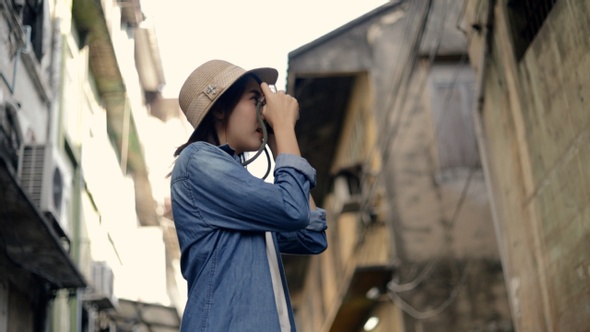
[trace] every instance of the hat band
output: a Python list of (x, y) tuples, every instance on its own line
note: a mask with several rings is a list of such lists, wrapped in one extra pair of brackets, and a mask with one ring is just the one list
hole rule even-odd
[(218, 97), (224, 90), (230, 86), (242, 75), (246, 72), (246, 71), (238, 66), (230, 66), (225, 68), (214, 77), (208, 85), (204, 87), (203, 92), (212, 101)]

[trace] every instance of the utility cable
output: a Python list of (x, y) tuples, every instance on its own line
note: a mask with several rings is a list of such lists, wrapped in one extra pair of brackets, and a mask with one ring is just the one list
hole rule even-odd
[(396, 305), (406, 313), (416, 319), (421, 320), (429, 319), (438, 315), (449, 307), (457, 298), (459, 289), (464, 285), (467, 279), (468, 273), (472, 266), (473, 262), (469, 261), (463, 270), (462, 274), (454, 288), (453, 288), (449, 297), (442, 303), (436, 308), (431, 310), (425, 311), (420, 311), (415, 308), (407, 302), (400, 297), (396, 292), (387, 292), (387, 294)]
[[(405, 292), (414, 289), (430, 275), (434, 269), (435, 264), (440, 260), (450, 244), (447, 237), (437, 252), (439, 253), (438, 256), (427, 265), (414, 280), (402, 284), (398, 284), (392, 281), (389, 285), (393, 291), (400, 292)], [(474, 174), (478, 167), (473, 166), (477, 163), (473, 162), (471, 167), (469, 169), (469, 173), (462, 190), (462, 192), (456, 206), (452, 217), (449, 222), (446, 233), (448, 235), (453, 230), (462, 207), (464, 203)], [(447, 105), (450, 99), (449, 97), (450, 93), (449, 91), (445, 100), (445, 105)], [(447, 107), (443, 107), (443, 115), (441, 115), (441, 120), (448, 109)], [(432, 144), (434, 144), (436, 136), (431, 143), (425, 148), (423, 152)], [(457, 77), (458, 71), (454, 75), (453, 85)], [(465, 54), (461, 59), (461, 64), (466, 58)], [(477, 143), (475, 140), (474, 145), (474, 151), (477, 147)], [(440, 130), (436, 130), (435, 135), (439, 134)], [(471, 34), (468, 38), (468, 43), (471, 39)], [(439, 121), (437, 127), (441, 126)]]
[[(373, 145), (367, 155), (368, 157), (366, 163), (370, 163), (372, 154), (378, 153), (382, 158), (383, 169), (388, 162), (388, 154), (389, 145), (395, 138), (398, 132), (396, 129), (401, 125), (401, 121), (391, 121), (383, 118), (378, 128), (378, 132), (384, 132), (384, 135), (380, 136), (378, 144)], [(371, 184), (367, 192), (364, 196), (362, 210), (366, 209), (371, 202), (376, 190), (378, 184), (382, 183), (383, 172), (379, 172), (376, 179)], [(396, 86), (387, 96), (386, 104), (384, 110), (390, 110), (393, 106), (394, 102), (392, 97), (396, 91), (400, 89), (402, 85), (403, 77), (401, 78)], [(408, 18), (406, 21), (406, 28), (404, 32), (404, 40), (409, 39), (406, 33), (411, 30), (409, 26), (415, 21)], [(440, 45), (440, 40), (437, 45), (431, 52), (429, 56), (429, 62), (432, 63)], [(405, 71), (415, 68), (415, 56), (409, 61), (412, 61), (411, 65), (404, 66), (402, 73), (405, 78)], [(427, 12), (421, 24), (420, 33), (424, 32), (425, 26), (429, 15)], [(414, 52), (410, 51), (410, 55), (415, 54), (419, 47), (420, 41), (416, 40), (412, 48)], [(437, 38), (438, 40), (442, 39), (442, 29), (438, 29), (439, 34)], [(429, 12), (431, 8), (431, 1), (429, 1), (426, 11)], [(412, 1), (412, 6), (409, 12), (418, 7)], [(400, 113), (402, 113), (399, 117), (403, 116), (403, 107), (400, 107)], [(395, 124), (390, 126), (390, 121)], [(444, 16), (441, 21), (444, 23)], [(399, 61), (400, 66), (403, 65)], [(384, 113), (389, 115), (389, 112)]]
[(454, 228), (455, 223), (462, 209), (464, 203), (467, 197), (467, 193), (474, 173), (474, 167), (472, 167), (466, 180), (460, 197), (454, 211), (453, 215), (445, 232), (445, 238), (437, 252), (438, 254), (435, 259), (430, 261), (427, 265), (414, 280), (402, 284), (398, 284), (392, 281), (388, 282), (388, 288), (395, 292), (405, 292), (414, 289), (428, 277), (431, 275), (435, 265), (439, 262), (450, 245), (450, 241), (448, 240), (448, 236)]
[[(400, 290), (408, 290), (416, 287), (419, 282), (420, 277), (415, 279), (413, 282), (404, 284), (407, 287), (399, 287), (403, 285), (393, 286), (391, 282), (387, 285), (390, 292), (388, 292), (389, 297), (405, 312), (416, 319), (425, 319), (433, 317), (439, 314), (443, 311), (456, 299), (458, 290), (465, 282), (467, 274), (473, 263), (473, 261), (469, 260), (458, 282), (453, 289), (449, 298), (438, 307), (436, 309), (424, 312), (420, 312), (410, 305), (399, 296), (393, 288), (397, 287)], [(464, 200), (464, 194), (460, 200), (460, 205), (462, 205)], [(462, 194), (466, 193), (466, 186)], [(471, 170), (472, 172), (475, 168), (473, 166)], [(420, 275), (427, 275), (425, 272)], [(492, 22), (487, 22), (488, 26)], [(471, 177), (472, 173), (471, 172), (468, 181)]]

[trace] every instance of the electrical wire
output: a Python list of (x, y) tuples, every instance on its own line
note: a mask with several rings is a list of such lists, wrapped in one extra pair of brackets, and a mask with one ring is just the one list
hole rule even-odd
[[(401, 292), (405, 292), (414, 289), (430, 275), (434, 269), (434, 267), (440, 260), (450, 245), (448, 238), (448, 234), (453, 231), (460, 212), (467, 196), (473, 176), (479, 167), (475, 166), (476, 162), (473, 162), (471, 167), (469, 167), (469, 173), (463, 187), (461, 195), (456, 205), (452, 216), (445, 231), (445, 240), (437, 251), (439, 254), (435, 259), (430, 261), (428, 265), (422, 270), (414, 280), (400, 284), (393, 282), (389, 285), (392, 291)], [(445, 114), (448, 110), (447, 105), (450, 99), (450, 89), (445, 99), (445, 107), (443, 107), (443, 112), (436, 126), (435, 136), (429, 144), (424, 148), (423, 153), (430, 149), (435, 142), (440, 132), (440, 124)], [(456, 79), (458, 75), (458, 67), (453, 78), (452, 86), (456, 85)], [(463, 64), (467, 57), (465, 54), (461, 57), (460, 63)], [(474, 145), (474, 151), (477, 147), (477, 143), (475, 140)], [(471, 39), (471, 35), (467, 37), (469, 43)], [(423, 91), (426, 89), (420, 89)]]
[[(447, 227), (446, 238), (442, 245), (443, 252), (433, 261), (411, 282), (403, 284), (396, 284), (392, 281), (388, 285), (388, 294), (401, 309), (417, 319), (423, 319), (437, 315), (449, 306), (457, 296), (457, 289), (465, 281), (470, 265), (466, 266), (458, 283), (453, 290), (450, 297), (437, 308), (426, 312), (420, 312), (403, 300), (396, 292), (406, 291), (414, 289), (430, 275), (434, 269), (435, 264), (442, 258), (442, 254), (450, 244), (448, 235), (452, 228)], [(397, 137), (400, 133), (400, 128), (405, 118), (403, 110), (405, 98), (399, 108), (401, 110), (395, 118), (379, 120), (379, 131), (386, 134), (379, 137), (379, 144), (372, 145), (368, 157), (379, 151), (382, 157), (382, 165), (386, 165), (389, 161), (389, 154), (392, 141), (398, 141)], [(415, 65), (416, 57), (409, 59), (411, 66), (401, 60), (394, 69), (396, 73), (399, 66), (403, 66), (401, 77), (396, 84), (392, 83), (387, 97), (385, 109), (391, 109), (394, 103), (393, 96), (403, 88), (403, 81), (407, 80)], [(472, 167), (464, 186), (460, 197), (455, 207), (450, 225), (454, 226), (466, 198), (471, 181), (476, 169)], [(444, 2), (444, 12), (436, 41), (436, 45), (431, 51), (428, 58), (428, 63), (431, 68), (441, 43), (444, 24), (447, 13), (447, 3)], [(383, 182), (378, 179), (384, 175), (381, 171), (377, 176), (376, 180), (371, 183), (368, 194), (363, 195), (363, 211), (370, 204), (379, 184)], [(408, 19), (404, 31), (404, 40), (409, 40), (409, 33), (413, 30), (409, 27), (413, 21)], [(430, 8), (431, 2), (429, 2), (427, 12), (418, 31), (424, 31)], [(420, 39), (416, 39), (413, 44), (414, 51), (419, 47)], [(459, 63), (464, 64), (467, 57), (464, 53)], [(418, 10), (413, 2), (410, 13)], [(456, 85), (457, 72), (453, 79), (452, 86)], [(461, 11), (465, 11), (465, 2)], [(448, 94), (445, 103), (450, 100)], [(436, 127), (440, 129), (440, 121)], [(468, 35), (468, 45), (471, 39)], [(411, 112), (411, 106), (406, 112)], [(416, 52), (409, 52), (410, 56)], [(420, 89), (424, 93), (425, 89)]]
[[(379, 120), (378, 132), (384, 132), (384, 135), (380, 135), (377, 144), (373, 145), (367, 154), (370, 157), (365, 161), (365, 165), (371, 162), (370, 156), (377, 154), (383, 156), (381, 164), (385, 165), (388, 161), (388, 152), (389, 144), (395, 137), (397, 133), (395, 125), (390, 125), (391, 122), (400, 124), (400, 121), (389, 121), (386, 119)], [(415, 65), (416, 57), (412, 57), (408, 56), (411, 64), (407, 65), (402, 61), (398, 62), (392, 73), (397, 72), (397, 67), (402, 66), (402, 78), (398, 79), (397, 84), (392, 83), (388, 93), (384, 109), (388, 110), (392, 108), (394, 103), (393, 95), (397, 95), (397, 93), (403, 86), (402, 81), (405, 81), (404, 77), (409, 76)], [(376, 179), (371, 184), (366, 194), (364, 194), (362, 208), (360, 209), (367, 210), (368, 205), (372, 202), (378, 184), (382, 183), (383, 172), (379, 172)], [(418, 6), (415, 2), (411, 2), (411, 7), (407, 16), (403, 34), (403, 40), (405, 41), (410, 39), (409, 35), (411, 30), (410, 26), (416, 20), (410, 19), (418, 10)], [(419, 30), (423, 33), (430, 10), (431, 1), (429, 1), (425, 16), (422, 20)], [(409, 55), (415, 54), (420, 45), (417, 39), (410, 48)], [(430, 54), (429, 58), (433, 62), (434, 55), (439, 48), (435, 48)], [(439, 28), (439, 35), (438, 39), (442, 39), (441, 30)], [(362, 168), (367, 168), (371, 165), (366, 165)], [(407, 70), (411, 72), (406, 74)], [(388, 112), (383, 113), (388, 115)], [(392, 78), (394, 75), (390, 75)]]
[(403, 299), (395, 292), (387, 292), (387, 294), (394, 303), (401, 309), (406, 313), (416, 319), (421, 320), (429, 319), (438, 315), (448, 308), (457, 298), (459, 289), (465, 284), (469, 270), (471, 269), (473, 263), (470, 259), (463, 270), (462, 274), (454, 288), (452, 289), (449, 297), (436, 308), (431, 310), (425, 311), (419, 311)]
[[(379, 121), (378, 132), (385, 132), (379, 138), (378, 144), (373, 145), (367, 156), (371, 156), (377, 153), (381, 157), (381, 164), (385, 167), (389, 161), (391, 143), (395, 141), (404, 118), (404, 107), (405, 99), (403, 99), (399, 108), (400, 110), (395, 118)], [(389, 110), (393, 108), (394, 104), (393, 96), (400, 94), (400, 90), (404, 87), (403, 82), (410, 79), (417, 60), (417, 56), (412, 56), (418, 52), (420, 45), (421, 37), (415, 37), (410, 48), (408, 55), (408, 59), (411, 63), (410, 64), (400, 61), (396, 67), (402, 66), (402, 76), (395, 85), (393, 84), (386, 101), (385, 109)], [(385, 181), (381, 181), (385, 172), (379, 172), (367, 191), (363, 196), (361, 210), (366, 211), (373, 200), (379, 185)], [(438, 34), (435, 38), (437, 44), (431, 50), (428, 59), (429, 64), (433, 63), (441, 43), (444, 24), (447, 13), (445, 0), (443, 15), (440, 21), (441, 26), (437, 30)], [(410, 40), (410, 33), (414, 30), (409, 27), (416, 21), (411, 18), (421, 9), (416, 3), (412, 1), (403, 35), (404, 40)], [(432, 6), (432, 0), (430, 0), (425, 7), (423, 16), (416, 31), (417, 36), (422, 36), (426, 28), (428, 19)], [(370, 163), (372, 158), (367, 158), (366, 164)], [(362, 168), (368, 168), (368, 164)], [(409, 114), (411, 109), (407, 108)], [(389, 200), (393, 200), (392, 196)]]
[(420, 284), (429, 276), (430, 276), (436, 264), (440, 261), (450, 245), (450, 241), (448, 240), (448, 236), (452, 231), (454, 229), (455, 223), (462, 209), (464, 203), (467, 197), (467, 193), (470, 186), (471, 180), (474, 174), (474, 167), (472, 167), (465, 183), (460, 197), (454, 211), (453, 215), (445, 232), (445, 241), (443, 241), (440, 247), (437, 251), (438, 255), (434, 259), (429, 261), (427, 265), (414, 280), (402, 284), (398, 284), (392, 281), (388, 283), (388, 287), (391, 291), (399, 293), (415, 289)]
[[(442, 257), (442, 252), (434, 261), (429, 262), (429, 265), (423, 269), (419, 276), (412, 281), (401, 285), (392, 282), (388, 283), (388, 295), (397, 306), (411, 316), (417, 319), (427, 319), (436, 316), (446, 309), (457, 297), (458, 290), (465, 282), (468, 272), (474, 261), (469, 260), (459, 280), (451, 292), (451, 295), (440, 306), (435, 309), (427, 311), (419, 311), (401, 298), (398, 293), (416, 288), (422, 281), (432, 273), (434, 264)], [(454, 226), (456, 220), (459, 212), (465, 200), (467, 191), (473, 174), (476, 167), (472, 166), (470, 172), (463, 189), (461, 197), (458, 202), (450, 226)], [(450, 241), (446, 240), (443, 244), (443, 248), (448, 247)], [(472, 30), (468, 37), (468, 42), (471, 42), (471, 33), (474, 31)], [(447, 233), (451, 230), (448, 228)]]

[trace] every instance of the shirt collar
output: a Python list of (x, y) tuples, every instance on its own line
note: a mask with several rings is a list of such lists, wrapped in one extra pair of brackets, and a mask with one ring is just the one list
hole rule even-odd
[(218, 147), (227, 153), (239, 162), (241, 162), (240, 157), (241, 156), (236, 155), (235, 150), (227, 144), (223, 144), (225, 145), (221, 145)]
[(226, 144), (218, 146), (224, 151), (230, 155), (233, 156), (235, 155), (235, 150), (228, 145), (230, 144)]

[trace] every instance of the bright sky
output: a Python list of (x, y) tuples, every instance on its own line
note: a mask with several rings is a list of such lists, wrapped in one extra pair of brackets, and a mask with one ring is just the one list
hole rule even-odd
[(286, 81), (286, 72), (288, 53), (322, 36), (388, 2), (388, 0), (361, 0), (353, 1), (331, 0), (212, 0), (208, 1), (194, 0), (152, 0), (151, 5), (144, 0), (142, 6), (149, 17), (149, 12), (155, 12), (154, 20), (167, 83), (164, 94), (169, 97), (177, 97), (180, 86), (193, 69), (204, 62), (215, 58), (227, 60), (246, 69), (267, 66), (276, 68), (279, 72), (277, 89), (284, 89)]

